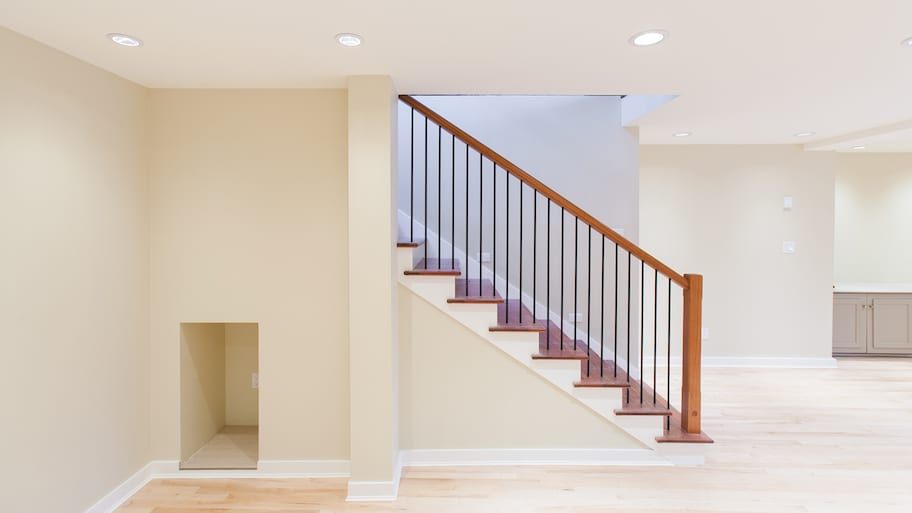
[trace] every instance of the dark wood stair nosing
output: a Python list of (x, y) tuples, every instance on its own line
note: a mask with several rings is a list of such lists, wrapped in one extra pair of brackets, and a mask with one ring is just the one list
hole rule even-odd
[(504, 298), (497, 296), (459, 296), (457, 297), (452, 297), (447, 299), (447, 303), (458, 304), (500, 304), (504, 303)]
[(546, 330), (545, 326), (534, 324), (500, 324), (489, 327), (489, 331), (494, 332), (528, 332), (533, 333), (542, 332)]
[(698, 434), (678, 432), (667, 432), (662, 435), (654, 437), (657, 443), (688, 443), (711, 444), (716, 442), (702, 431)]
[(404, 272), (405, 275), (414, 276), (460, 276), (462, 273), (460, 269), (443, 268), (439, 269), (431, 268), (433, 269), (425, 269), (411, 269)]
[(582, 380), (574, 382), (573, 386), (577, 388), (629, 388), (632, 383), (625, 381), (588, 381)]
[(625, 416), (670, 416), (674, 413), (670, 409), (655, 407), (657, 408), (636, 406), (637, 407), (623, 408), (619, 408), (614, 410), (615, 415)]
[(589, 356), (584, 353), (565, 352), (567, 353), (539, 353), (531, 355), (533, 360), (576, 360), (581, 361), (588, 360)]
[(397, 248), (416, 248), (422, 245), (425, 241), (397, 241)]

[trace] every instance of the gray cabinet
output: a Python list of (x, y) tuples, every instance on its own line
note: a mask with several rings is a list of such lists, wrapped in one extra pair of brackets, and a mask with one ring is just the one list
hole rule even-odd
[(837, 354), (912, 354), (912, 294), (886, 293), (835, 293), (834, 298), (833, 323), (833, 352)]

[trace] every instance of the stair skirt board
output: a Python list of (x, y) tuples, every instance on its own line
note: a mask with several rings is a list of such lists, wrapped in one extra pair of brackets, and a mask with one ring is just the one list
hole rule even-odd
[[(659, 457), (673, 464), (702, 464), (704, 448), (688, 446), (701, 444), (658, 444), (655, 438), (663, 434), (663, 424), (665, 417), (628, 415), (615, 415), (614, 410), (621, 407), (623, 389), (602, 387), (574, 387), (573, 383), (580, 378), (580, 365), (578, 360), (538, 360), (531, 358), (539, 349), (539, 334), (534, 332), (493, 332), (488, 329), (496, 318), (496, 304), (470, 304), (450, 303), (446, 300), (453, 295), (456, 277), (420, 276), (410, 276), (400, 273), (399, 282), (428, 303), (450, 316), (505, 353), (524, 365), (583, 405), (619, 427)], [(413, 262), (414, 254), (422, 251), (409, 248), (398, 248), (399, 268), (405, 268)], [(686, 448), (668, 448), (669, 445), (686, 445)]]
[[(468, 270), (473, 273), (477, 272), (479, 263), (477, 259), (468, 255), (457, 247), (454, 252), (452, 244), (445, 239), (441, 238), (438, 245), (438, 234), (428, 227), (427, 240), (415, 247), (397, 247), (401, 255), (411, 252), (411, 259), (403, 259), (400, 255), (398, 272), (400, 276), (406, 271), (410, 271), (423, 259), (424, 252), (421, 248), (424, 244), (428, 245), (428, 254), (446, 257), (454, 254), (455, 259), (462, 262), (461, 270)], [(518, 287), (507, 283), (503, 277), (495, 276), (487, 264), (482, 266), (481, 274), (483, 279), (489, 280), (495, 284), (495, 289), (499, 291), (508, 290), (510, 299), (516, 299), (520, 297), (520, 291)], [(521, 301), (523, 305), (535, 305), (538, 312), (548, 312), (548, 319), (556, 324), (560, 324), (561, 318), (559, 312), (549, 311), (543, 303), (534, 301), (528, 290), (524, 290)], [(577, 327), (577, 339), (586, 342), (592, 350), (598, 347), (599, 341), (590, 337), (587, 331), (581, 327)], [(616, 356), (609, 347), (605, 347), (605, 354), (601, 355), (603, 359), (616, 360), (619, 368), (626, 368), (627, 364), (626, 358)], [(397, 209), (399, 232), (408, 234), (408, 230), (401, 227), (409, 227), (409, 218), (407, 213)], [(639, 380), (639, 370), (636, 365), (631, 364), (630, 371), (631, 378)], [(419, 221), (415, 221), (415, 233), (424, 235), (424, 225)], [(489, 318), (485, 329), (495, 324)], [(455, 284), (449, 294), (448, 299), (453, 296)], [(658, 368), (665, 368), (664, 364), (660, 362)], [(680, 363), (680, 355), (676, 358)]]

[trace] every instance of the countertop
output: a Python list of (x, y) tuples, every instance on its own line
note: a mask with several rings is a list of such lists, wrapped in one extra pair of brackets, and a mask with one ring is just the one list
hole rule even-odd
[(912, 283), (838, 283), (834, 285), (833, 293), (912, 293)]

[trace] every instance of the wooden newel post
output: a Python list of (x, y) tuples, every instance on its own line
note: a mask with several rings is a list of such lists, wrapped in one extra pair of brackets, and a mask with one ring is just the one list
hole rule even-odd
[(703, 279), (702, 275), (694, 274), (684, 274), (688, 282), (688, 286), (684, 291), (683, 311), (682, 394), (682, 429), (688, 433), (701, 433), (701, 390), (702, 300)]

